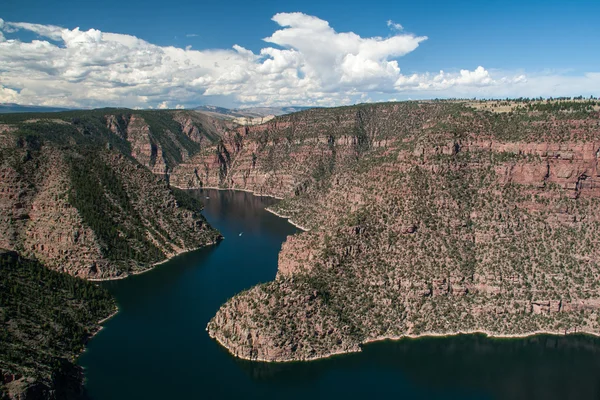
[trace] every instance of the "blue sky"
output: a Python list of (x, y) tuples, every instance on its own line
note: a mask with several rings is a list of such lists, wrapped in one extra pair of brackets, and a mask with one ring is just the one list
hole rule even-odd
[[(284, 69), (256, 72), (245, 77), (223, 78), (233, 68), (230, 63), (220, 71), (208, 71), (200, 60), (188, 77), (195, 84), (184, 88), (185, 75), (171, 76), (179, 89), (168, 88), (169, 76), (146, 73), (138, 86), (114, 77), (123, 71), (122, 64), (134, 69), (135, 60), (115, 60), (113, 75), (103, 80), (96, 71), (81, 71), (82, 65), (60, 68), (58, 48), (55, 53), (57, 61), (48, 74), (57, 82), (64, 80), (62, 90), (50, 89), (40, 71), (49, 69), (32, 63), (15, 64), (15, 44), (7, 45), (10, 40), (22, 43), (19, 58), (36, 58), (36, 49), (23, 45), (34, 40), (45, 40), (61, 48), (70, 46), (57, 37), (42, 37), (39, 28), (21, 27), (4, 29), (4, 41), (0, 43), (0, 95), (0, 101), (88, 106), (117, 105), (144, 107), (190, 105), (213, 102), (224, 106), (263, 104), (312, 104), (331, 105), (373, 100), (466, 96), (488, 97), (591, 94), (600, 95), (600, 41), (600, 1), (414, 1), (410, 2), (370, 1), (230, 1), (226, 3), (201, 1), (107, 0), (103, 2), (3, 0), (0, 17), (8, 23), (22, 22), (82, 31), (93, 30), (133, 36), (153, 45), (157, 53), (170, 46), (201, 51), (191, 59), (203, 58), (209, 48), (227, 52), (236, 44), (258, 55), (265, 48), (296, 51), (297, 60), (291, 62), (287, 54), (265, 55), (260, 59), (236, 61), (245, 70), (250, 70), (270, 58), (276, 61), (287, 58), (287, 72), (296, 69), (298, 78), (311, 77), (299, 83), (277, 78)], [(320, 27), (314, 32), (310, 20), (295, 18), (286, 38), (269, 43), (262, 40), (287, 27), (271, 19), (277, 14), (294, 12), (326, 21), (335, 33), (354, 33), (362, 40), (400, 36), (427, 37), (412, 44), (390, 44), (384, 54), (359, 54), (359, 45), (341, 44), (336, 59), (305, 57), (311, 47), (300, 39), (321, 38)], [(270, 90), (260, 95), (251, 95), (258, 88), (241, 83), (244, 79), (261, 81), (261, 88), (269, 86)], [(286, 94), (282, 82), (301, 89), (300, 96)], [(105, 102), (92, 96), (95, 84), (107, 95)], [(341, 73), (333, 75), (327, 71), (326, 59)], [(150, 90), (152, 75), (163, 90)], [(403, 26), (401, 31), (387, 24), (390, 20)], [(134, 90), (124, 91), (123, 85), (135, 86)], [(461, 77), (461, 69), (470, 73)], [(79, 93), (74, 83), (82, 85)], [(32, 80), (23, 79), (29, 72)], [(209, 57), (215, 66), (221, 64)], [(111, 84), (116, 94), (108, 91)]]

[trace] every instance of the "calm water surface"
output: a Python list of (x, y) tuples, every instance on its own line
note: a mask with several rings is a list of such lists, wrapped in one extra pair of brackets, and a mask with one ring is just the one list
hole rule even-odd
[(205, 217), (227, 238), (218, 245), (180, 256), (150, 272), (123, 280), (104, 283), (118, 301), (120, 311), (90, 343), (79, 361), (86, 371), (88, 393), (93, 400), (145, 399), (338, 399), (390, 398), (405, 399), (600, 399), (600, 340), (584, 336), (555, 338), (543, 336), (519, 340), (495, 340), (475, 335), (375, 343), (365, 346), (364, 353), (345, 355), (308, 363), (254, 363), (233, 358), (206, 334), (205, 327), (222, 303), (239, 291), (275, 278), (278, 253), (285, 237), (298, 231), (289, 223), (265, 211), (265, 207), (274, 203), (273, 199), (256, 197), (244, 192), (206, 190), (195, 193), (205, 201)]

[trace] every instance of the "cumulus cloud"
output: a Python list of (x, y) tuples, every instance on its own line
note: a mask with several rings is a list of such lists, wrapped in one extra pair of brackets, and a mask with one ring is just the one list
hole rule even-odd
[(458, 86), (471, 88), (486, 87), (521, 83), (526, 81), (525, 75), (518, 75), (510, 77), (503, 77), (499, 79), (493, 79), (488, 71), (480, 65), (475, 70), (471, 71), (467, 70), (461, 70), (457, 73), (448, 73), (441, 71), (437, 74), (433, 75), (429, 74), (415, 74), (408, 76), (401, 75), (395, 83), (396, 90), (418, 90), (425, 91), (446, 90)]
[(0, 103), (13, 103), (17, 102), (18, 97), (18, 93), (14, 90), (5, 87), (0, 84)]
[(351, 32), (339, 33), (329, 26), (327, 21), (300, 13), (282, 13), (274, 15), (273, 20), (283, 28), (263, 40), (291, 50), (263, 49), (262, 54), (268, 54), (274, 62), (286, 62), (284, 68), (300, 68), (305, 79), (319, 86), (322, 90), (332, 92), (339, 90), (340, 86), (357, 88), (356, 90), (373, 90), (389, 88), (400, 72), (397, 61), (391, 59), (403, 56), (415, 50), (426, 37), (403, 34), (384, 39), (379, 37), (363, 38)]
[[(418, 48), (428, 38), (403, 32), (401, 26), (390, 20), (387, 24), (395, 33), (389, 37), (362, 37), (352, 32), (337, 32), (327, 21), (301, 13), (278, 13), (271, 19), (280, 27), (263, 41), (267, 44), (257, 53), (235, 44), (231, 49), (194, 50), (190, 47), (158, 46), (131, 35), (27, 23), (0, 21), (0, 102), (78, 107), (121, 106), (136, 108), (166, 108), (175, 103), (176, 108), (209, 102), (211, 98), (225, 100), (232, 105), (320, 105), (325, 106), (396, 97), (400, 94), (422, 97), (468, 96), (526, 92), (531, 96), (540, 95), (539, 91), (552, 80), (555, 90), (577, 90), (585, 87), (581, 94), (600, 88), (600, 74), (591, 73), (580, 77), (544, 76), (531, 77), (520, 74), (503, 74), (480, 67), (450, 72), (405, 74), (401, 70), (398, 59)], [(21, 30), (35, 33), (38, 37), (28, 43), (17, 39)]]

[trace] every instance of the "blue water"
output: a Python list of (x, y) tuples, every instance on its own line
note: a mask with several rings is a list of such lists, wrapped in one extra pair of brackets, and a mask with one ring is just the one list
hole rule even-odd
[(205, 202), (205, 216), (226, 238), (217, 245), (182, 255), (146, 273), (123, 280), (103, 283), (117, 299), (120, 311), (88, 345), (79, 362), (86, 370), (86, 389), (93, 400), (146, 399), (353, 399), (376, 398), (423, 399), (600, 399), (600, 340), (584, 336), (558, 338), (545, 336), (516, 340), (492, 340), (478, 335), (371, 343), (359, 354), (344, 355), (307, 363), (260, 363), (237, 360), (206, 335), (205, 327), (222, 303), (235, 294), (260, 282), (272, 280), (276, 275), (278, 253), (286, 237), (298, 231), (291, 224), (263, 210), (275, 199), (257, 197), (245, 192), (207, 190), (194, 193)]

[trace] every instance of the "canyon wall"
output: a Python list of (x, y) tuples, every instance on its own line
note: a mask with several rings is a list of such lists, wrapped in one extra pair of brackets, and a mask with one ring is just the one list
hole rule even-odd
[(88, 279), (103, 279), (121, 277), (147, 269), (153, 264), (179, 253), (211, 243), (219, 239), (219, 234), (208, 225), (200, 213), (200, 209), (186, 208), (187, 195), (170, 187), (162, 177), (173, 167), (213, 141), (218, 133), (203, 128), (195, 114), (182, 112), (145, 114), (122, 113), (108, 114), (101, 110), (80, 114), (67, 113), (62, 119), (35, 119), (23, 116), (3, 125), (3, 145), (0, 151), (0, 248), (17, 251), (24, 256), (36, 259), (53, 269)]
[(281, 250), (277, 280), (250, 289), (226, 302), (208, 325), (208, 332), (238, 357), (276, 361), (319, 358), (334, 353), (360, 350), (360, 344), (378, 339), (415, 335), (481, 331), (494, 335), (525, 335), (543, 331), (561, 334), (583, 331), (600, 335), (600, 278), (598, 237), (600, 222), (596, 211), (600, 205), (600, 119), (597, 111), (524, 111), (502, 115), (478, 111), (456, 102), (425, 102), (369, 105), (310, 111), (278, 118), (263, 126), (243, 129), (225, 139), (218, 149), (198, 155), (173, 170), (178, 185), (204, 185), (239, 188), (286, 198), (273, 209), (311, 231), (290, 237)]

